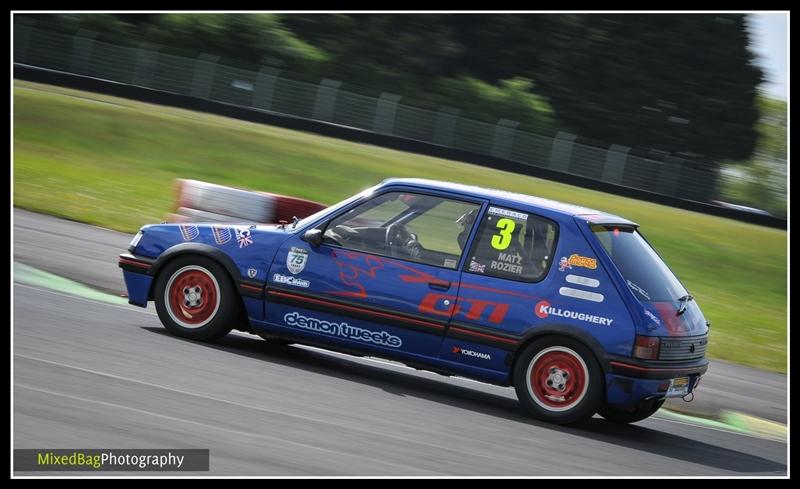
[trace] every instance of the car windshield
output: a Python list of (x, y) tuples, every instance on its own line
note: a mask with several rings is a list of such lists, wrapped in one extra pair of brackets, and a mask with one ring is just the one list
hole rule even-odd
[(687, 291), (656, 252), (634, 227), (606, 225), (593, 225), (591, 228), (602, 244), (607, 253), (617, 266), (628, 285), (638, 299), (644, 302), (666, 302), (675, 301), (687, 295)]
[(359, 199), (372, 193), (376, 187), (371, 187), (338, 203), (317, 212), (298, 221), (294, 226), (294, 228), (301, 228), (308, 224), (313, 222), (325, 215), (333, 212)]

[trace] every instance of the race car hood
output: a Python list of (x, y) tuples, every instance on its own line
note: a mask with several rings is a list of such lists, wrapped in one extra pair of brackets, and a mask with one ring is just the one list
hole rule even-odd
[(235, 259), (241, 254), (256, 252), (264, 254), (270, 250), (276, 250), (279, 245), (289, 234), (292, 226), (216, 223), (193, 223), (189, 224), (168, 224), (148, 225), (141, 228), (142, 235), (134, 249), (129, 248), (129, 251), (138, 255), (153, 258), (157, 258), (168, 249), (184, 243), (194, 243), (208, 245), (219, 249)]

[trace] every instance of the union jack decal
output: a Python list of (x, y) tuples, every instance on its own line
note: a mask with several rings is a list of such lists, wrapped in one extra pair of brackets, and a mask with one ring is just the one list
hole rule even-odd
[(239, 248), (243, 248), (252, 244), (253, 242), (249, 229), (236, 229), (236, 235), (238, 244), (239, 242)]

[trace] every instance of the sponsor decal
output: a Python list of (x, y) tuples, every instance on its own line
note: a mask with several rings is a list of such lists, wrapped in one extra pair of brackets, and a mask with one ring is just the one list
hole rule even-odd
[(191, 241), (199, 236), (199, 229), (194, 225), (190, 225), (183, 224), (179, 225), (180, 231), (184, 241)]
[(600, 316), (594, 315), (558, 308), (552, 307), (548, 301), (544, 300), (537, 303), (535, 307), (535, 313), (538, 317), (543, 319), (549, 317), (550, 315), (592, 323), (610, 326), (614, 320)]
[(223, 245), (229, 242), (232, 238), (232, 232), (231, 228), (225, 226), (221, 226), (214, 225), (212, 228), (212, 232), (214, 239), (215, 243), (219, 245)]
[(490, 264), (490, 269), (521, 275), (523, 271), (522, 268), (522, 261), (523, 257), (518, 253), (513, 254), (500, 252), (498, 255), (498, 260), (493, 260)]
[(470, 263), (469, 267), (469, 271), (472, 272), (485, 273), (485, 271), (486, 265), (478, 263), (473, 259)]
[(457, 261), (452, 259), (445, 259), (444, 262), (444, 267), (449, 268), (455, 268), (457, 264)]
[(308, 288), (310, 285), (310, 281), (292, 276), (288, 276), (277, 273), (273, 275), (273, 282), (276, 283), (305, 288)]
[(507, 217), (518, 220), (523, 221), (527, 221), (528, 217), (528, 214), (500, 208), (494, 207), (490, 207), (488, 211), (489, 214), (498, 216)]
[(578, 285), (581, 285), (594, 288), (599, 287), (600, 281), (593, 278), (585, 277), (571, 274), (567, 274), (565, 278), (566, 282)]
[(559, 271), (563, 271), (568, 268), (572, 269), (573, 266), (587, 268), (593, 270), (597, 268), (597, 263), (596, 259), (582, 256), (578, 254), (572, 254), (569, 258), (565, 257), (561, 257), (559, 261)]
[(372, 343), (393, 348), (398, 348), (402, 346), (402, 339), (385, 331), (374, 331), (367, 329), (351, 326), (345, 322), (338, 323), (304, 316), (296, 312), (292, 312), (284, 315), (284, 321), (287, 325), (298, 328), (319, 333), (367, 343)]
[(491, 355), (487, 353), (474, 351), (472, 350), (464, 349), (458, 346), (453, 345), (452, 350), (452, 354), (459, 354), (467, 356), (474, 357), (486, 360), (491, 360)]
[(292, 247), (288, 254), (286, 263), (287, 267), (292, 274), (298, 274), (304, 269), (308, 258), (308, 250), (301, 248)]
[(655, 323), (660, 326), (661, 324), (661, 320), (650, 311), (646, 309), (644, 311), (647, 316)]
[(627, 280), (628, 287), (642, 295), (647, 301), (651, 300), (649, 294), (642, 288), (629, 280)]
[(597, 293), (568, 287), (562, 287), (558, 290), (560, 294), (566, 296), (579, 299), (586, 300), (594, 302), (603, 302), (604, 298), (602, 294)]
[(247, 273), (248, 277), (252, 279), (256, 277), (257, 273), (257, 269), (253, 268), (248, 268)]
[(235, 229), (236, 237), (237, 241), (239, 245), (239, 248), (243, 248), (253, 244), (253, 239), (251, 235), (251, 230), (248, 228), (245, 229), (237, 228)]

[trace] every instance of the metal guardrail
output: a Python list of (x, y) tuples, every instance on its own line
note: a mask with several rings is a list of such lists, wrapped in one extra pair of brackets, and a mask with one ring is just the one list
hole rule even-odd
[(14, 26), (14, 62), (215, 102), (345, 126), (381, 135), (393, 136), (507, 161), (530, 168), (532, 173), (558, 172), (616, 187), (624, 187), (683, 201), (701, 203), (719, 198), (715, 187), (718, 177), (716, 170), (697, 168), (692, 162), (673, 156), (658, 160), (630, 154), (631, 148), (618, 145), (602, 148), (578, 143), (576, 135), (562, 132), (550, 137), (519, 130), (517, 121), (502, 119), (493, 124), (461, 117), (458, 109), (446, 106), (434, 111), (402, 104), (400, 95), (385, 93), (375, 98), (342, 89), (342, 82), (325, 78), (317, 84), (294, 80), (281, 75), (281, 71), (271, 67), (262, 67), (252, 70), (231, 66), (216, 57), (203, 54), (190, 58), (160, 52), (158, 47), (146, 43), (136, 48), (96, 41), (93, 33), (84, 31), (71, 35), (38, 29), (29, 25), (19, 24)]

